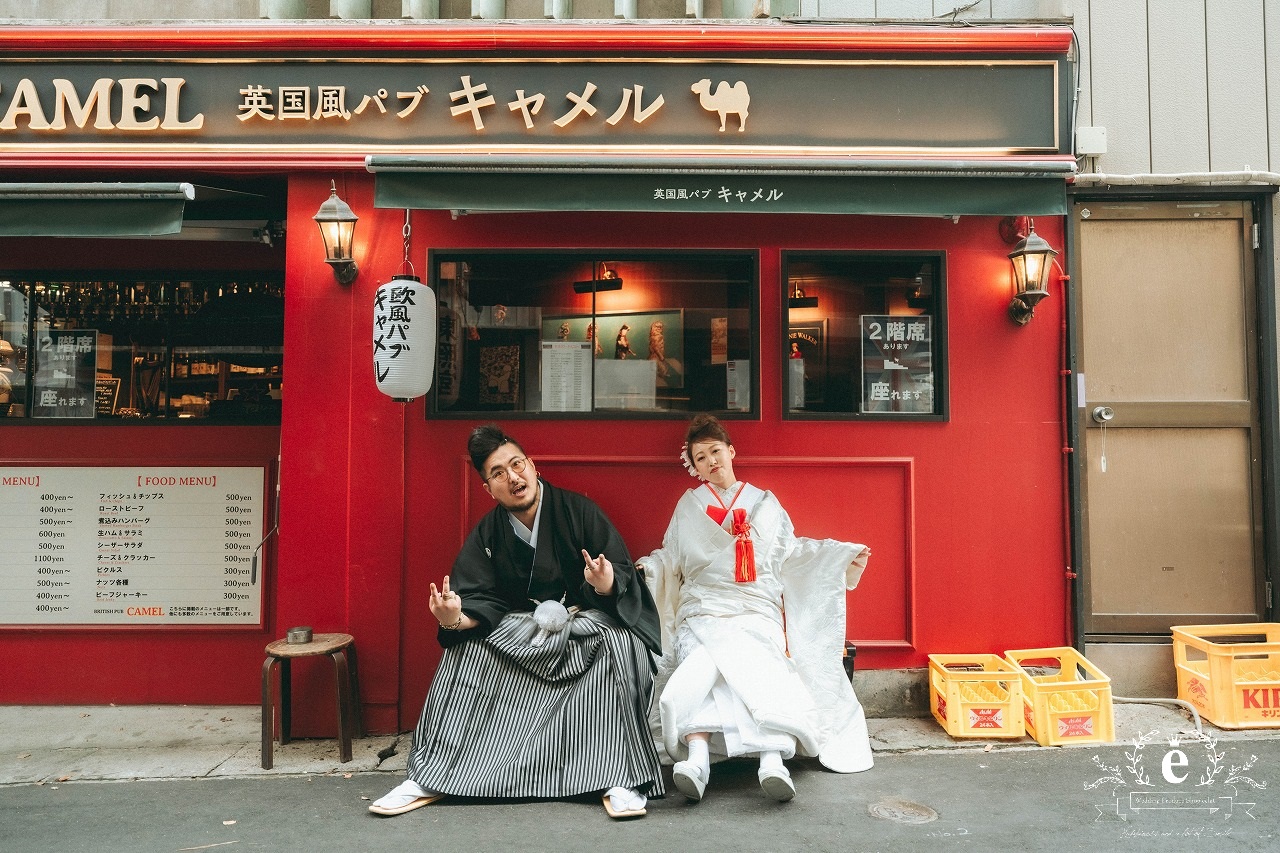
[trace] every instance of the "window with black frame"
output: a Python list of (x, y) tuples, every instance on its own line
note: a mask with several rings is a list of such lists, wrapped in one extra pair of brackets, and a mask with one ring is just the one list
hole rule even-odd
[(48, 273), (0, 278), (0, 418), (130, 421), (205, 419), (279, 423), (281, 408), (283, 349), (283, 280), (276, 274), (250, 274), (234, 280), (228, 277), (147, 277), (136, 274), (108, 274), (89, 280)]
[(945, 353), (946, 328), (943, 255), (934, 253), (814, 253), (788, 252), (783, 254), (784, 296), (784, 408), (788, 417), (804, 416), (936, 420), (947, 417)]
[(755, 411), (757, 259), (754, 254), (523, 251), (434, 252), (429, 260), (439, 310), (438, 345), (432, 409), (434, 414), (467, 416), (490, 412), (591, 415), (611, 417), (681, 415), (694, 411), (745, 413)]

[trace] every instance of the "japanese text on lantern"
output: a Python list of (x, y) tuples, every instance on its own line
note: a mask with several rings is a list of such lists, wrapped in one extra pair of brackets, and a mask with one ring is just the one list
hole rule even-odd
[(415, 305), (413, 288), (406, 286), (393, 286), (386, 288), (380, 288), (375, 298), (375, 328), (374, 351), (375, 374), (378, 382), (384, 381), (389, 375), (393, 361), (410, 351), (410, 328), (412, 324), (411, 308)]

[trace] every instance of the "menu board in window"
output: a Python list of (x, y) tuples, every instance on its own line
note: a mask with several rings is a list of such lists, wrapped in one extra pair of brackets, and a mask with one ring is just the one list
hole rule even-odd
[(104, 377), (100, 376), (95, 380), (95, 412), (100, 415), (114, 415), (118, 406), (119, 392), (121, 381), (119, 377), (108, 376)]
[(184, 625), (260, 625), (262, 620), (262, 582), (252, 571), (253, 554), (264, 535), (265, 468), (259, 467), (4, 467), (0, 474), (0, 625), (110, 624), (153, 627)]

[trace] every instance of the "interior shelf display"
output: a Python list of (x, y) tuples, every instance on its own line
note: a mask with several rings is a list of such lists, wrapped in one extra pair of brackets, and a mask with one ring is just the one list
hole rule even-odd
[(0, 418), (39, 418), (147, 421), (158, 419), (206, 418), (274, 422), (279, 419), (282, 390), (284, 279), (276, 273), (249, 273), (242, 278), (185, 276), (143, 278), (122, 274), (88, 280), (52, 275), (0, 275)]
[(942, 420), (947, 419), (946, 306), (943, 256), (935, 252), (903, 252), (786, 251), (782, 258), (786, 297), (783, 366), (786, 417), (823, 419)]
[(688, 412), (749, 413), (757, 407), (756, 374), (757, 256), (748, 252), (527, 252), (475, 250), (433, 253), (428, 262), (438, 302), (436, 375), (431, 411), (444, 417), (468, 417), (487, 412), (610, 417), (686, 417)]

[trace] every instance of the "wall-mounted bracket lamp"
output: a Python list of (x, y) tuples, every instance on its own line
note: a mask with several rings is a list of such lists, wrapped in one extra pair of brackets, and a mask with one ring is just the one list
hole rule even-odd
[(807, 296), (798, 281), (793, 285), (793, 289), (788, 299), (788, 309), (803, 308), (814, 308), (818, 307), (818, 297), (814, 296)]
[(352, 250), (354, 230), (358, 217), (347, 203), (338, 196), (336, 189), (336, 182), (331, 182), (331, 195), (322, 205), (313, 219), (318, 223), (325, 246), (326, 261), (331, 267), (336, 280), (342, 284), (351, 284), (358, 275), (358, 267), (353, 258)]
[(573, 285), (574, 291), (580, 294), (621, 290), (623, 286), (623, 279), (617, 275), (616, 271), (609, 269), (607, 265), (601, 263), (601, 271), (594, 279), (582, 281), (575, 281)]
[(1033, 221), (1028, 219), (1026, 233), (1008, 256), (1013, 266), (1015, 287), (1015, 294), (1008, 308), (1009, 317), (1018, 325), (1026, 325), (1033, 318), (1035, 306), (1048, 295), (1048, 278), (1054, 257), (1058, 254), (1045, 240), (1035, 233)]

